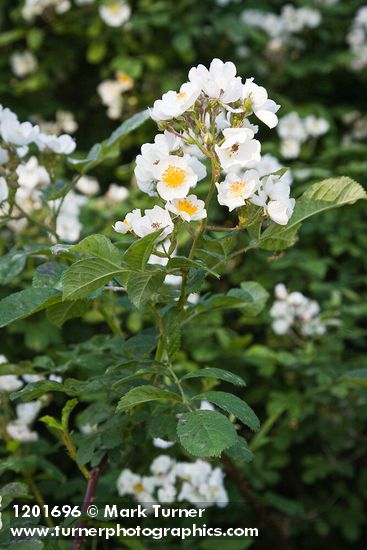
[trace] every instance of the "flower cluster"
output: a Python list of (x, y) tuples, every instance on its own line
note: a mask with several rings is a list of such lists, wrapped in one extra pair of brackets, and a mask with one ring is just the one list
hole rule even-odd
[(106, 25), (113, 27), (120, 27), (130, 19), (131, 13), (131, 8), (125, 1), (121, 0), (112, 0), (102, 4), (99, 8), (99, 13), (101, 18)]
[(133, 80), (130, 76), (123, 72), (116, 72), (116, 79), (107, 79), (101, 82), (98, 87), (97, 90), (102, 102), (107, 108), (107, 116), (111, 119), (117, 119), (121, 116), (123, 105), (123, 98), (122, 94), (132, 88), (134, 84)]
[(313, 29), (319, 26), (321, 22), (321, 15), (318, 10), (306, 6), (297, 8), (289, 3), (283, 6), (279, 15), (254, 9), (250, 9), (244, 10), (241, 17), (243, 22), (248, 26), (258, 28), (264, 31), (270, 38), (267, 47), (269, 51), (278, 51), (287, 46), (297, 47), (300, 43), (294, 37), (308, 29)]
[(326, 119), (312, 115), (307, 116), (302, 119), (297, 112), (294, 111), (289, 113), (280, 119), (277, 129), (278, 134), (281, 139), (281, 153), (284, 158), (291, 159), (297, 158), (300, 154), (301, 146), (308, 138), (317, 138), (327, 133), (330, 127), (329, 123)]
[(364, 69), (367, 64), (367, 6), (362, 6), (357, 12), (356, 14), (350, 30), (347, 36), (347, 40), (354, 58), (351, 62), (351, 67), (357, 71)]
[[(127, 215), (125, 219), (115, 224), (115, 230), (122, 233), (132, 231), (140, 238), (161, 228), (161, 241), (173, 232), (178, 222), (196, 222), (207, 218), (207, 209), (212, 193), (216, 187), (218, 202), (231, 211), (240, 208), (257, 206), (259, 217), (267, 216), (276, 223), (286, 225), (294, 209), (294, 199), (290, 198), (290, 178), (277, 174), (260, 172), (257, 167), (261, 165), (261, 144), (255, 137), (259, 128), (248, 120), (253, 115), (272, 129), (278, 124), (277, 112), (279, 105), (269, 98), (266, 90), (249, 78), (243, 83), (241, 77), (237, 76), (234, 63), (213, 59), (208, 70), (203, 64), (189, 70), (189, 80), (180, 87), (179, 91), (169, 91), (153, 104), (151, 115), (163, 132), (156, 136), (153, 143), (144, 144), (136, 160), (135, 176), (139, 189), (161, 202), (143, 213), (138, 208)], [(211, 188), (205, 202), (197, 197), (192, 191), (206, 176), (205, 160), (210, 160), (213, 180)]]
[(189, 502), (195, 505), (208, 507), (212, 506), (225, 507), (228, 503), (228, 496), (223, 483), (224, 479), (224, 472), (219, 468), (214, 468), (208, 463), (202, 460), (197, 460), (193, 462), (177, 462), (167, 455), (160, 455), (153, 460), (150, 468), (151, 476), (141, 476), (128, 469), (122, 471), (117, 481), (117, 489), (120, 496), (131, 495), (139, 502), (145, 504), (183, 502)]
[(61, 14), (67, 12), (71, 8), (71, 4), (70, 0), (26, 0), (22, 9), (22, 15), (25, 20), (29, 21), (43, 14), (44, 11), (49, 8), (53, 8), (57, 14)]
[(32, 52), (28, 51), (21, 52), (14, 52), (10, 57), (10, 63), (13, 73), (19, 78), (23, 78), (36, 71), (38, 67), (37, 59)]
[(320, 307), (317, 301), (309, 299), (300, 292), (288, 292), (284, 284), (278, 284), (275, 288), (275, 300), (269, 313), (273, 319), (272, 326), (273, 331), (279, 335), (284, 335), (288, 333), (292, 330), (295, 330), (304, 336), (310, 336), (323, 335), (326, 331), (326, 323), (320, 318)]

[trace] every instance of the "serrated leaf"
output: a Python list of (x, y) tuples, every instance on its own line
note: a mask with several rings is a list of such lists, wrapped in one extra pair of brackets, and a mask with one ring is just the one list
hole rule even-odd
[(157, 292), (163, 284), (165, 276), (164, 272), (155, 270), (153, 271), (149, 271), (138, 273), (131, 273), (128, 278), (127, 285), (127, 292), (129, 298), (135, 306), (139, 309), (149, 300), (153, 293)]
[(313, 185), (296, 201), (294, 212), (290, 220), (286, 226), (282, 226), (274, 224), (265, 230), (262, 235), (260, 241), (261, 246), (270, 239), (278, 239), (285, 238), (286, 234), (290, 234), (291, 230), (297, 226), (306, 219), (314, 215), (333, 208), (348, 204), (352, 204), (361, 199), (366, 199), (367, 195), (362, 186), (351, 179), (347, 177), (327, 179)]
[(82, 300), (78, 300), (74, 301), (66, 301), (55, 304), (46, 309), (46, 314), (48, 319), (54, 324), (59, 327), (63, 326), (66, 321), (74, 318), (83, 316), (88, 309), (90, 305), (88, 301)]
[(123, 412), (128, 410), (141, 404), (153, 401), (170, 401), (179, 402), (180, 398), (178, 395), (170, 391), (149, 385), (135, 387), (121, 398), (117, 406), (116, 412)]
[(22, 251), (13, 250), (0, 258), (0, 284), (5, 285), (13, 281), (16, 276), (21, 273), (25, 266), (27, 258), (27, 254)]
[(159, 230), (147, 235), (131, 244), (129, 248), (126, 251), (123, 257), (124, 260), (130, 267), (141, 270), (144, 270), (152, 253), (155, 244), (158, 238), (161, 234), (163, 230), (159, 228)]
[(10, 295), (0, 301), (0, 328), (5, 326), (15, 321), (29, 316), (61, 300), (61, 293), (55, 289), (43, 288), (29, 288)]
[(196, 371), (190, 372), (182, 377), (181, 380), (204, 377), (205, 378), (214, 378), (220, 380), (239, 386), (246, 386), (245, 381), (240, 377), (228, 371), (221, 369), (212, 367), (208, 367)]
[(58, 285), (62, 276), (62, 275), (67, 268), (65, 265), (55, 262), (47, 262), (37, 267), (36, 272), (33, 277), (32, 282), (32, 286), (35, 288), (50, 288), (60, 290)]
[(185, 449), (191, 454), (198, 457), (204, 457), (219, 456), (221, 452), (234, 444), (236, 439), (236, 430), (230, 421), (223, 415), (215, 411), (201, 410), (181, 414), (177, 428), (177, 432), (180, 442)]
[(69, 269), (64, 274), (62, 279), (63, 287), (63, 300), (73, 300), (87, 297), (91, 293), (107, 283), (115, 276), (125, 272), (122, 267), (103, 258), (87, 258), (78, 261), (71, 265)]
[(69, 395), (75, 395), (76, 392), (69, 388), (66, 388), (63, 384), (53, 381), (47, 380), (39, 381), (28, 384), (18, 391), (11, 393), (10, 397), (13, 401), (19, 399), (22, 401), (29, 401), (37, 398), (43, 395), (48, 392), (57, 391), (65, 393)]
[(249, 448), (246, 441), (243, 437), (238, 436), (236, 441), (233, 446), (226, 450), (226, 454), (235, 462), (238, 467), (240, 467), (247, 463), (251, 462), (254, 458), (254, 454), (252, 452)]
[(164, 314), (163, 319), (165, 349), (167, 353), (170, 360), (173, 360), (177, 352), (179, 351), (181, 343), (181, 322), (182, 324), (181, 311), (175, 305)]
[(69, 248), (69, 251), (88, 256), (92, 256), (104, 259), (118, 265), (121, 263), (122, 257), (117, 247), (105, 236), (101, 234), (95, 234), (87, 237), (77, 244)]
[(226, 392), (218, 391), (207, 391), (192, 398), (193, 401), (202, 400), (206, 400), (222, 409), (228, 413), (235, 416), (237, 418), (244, 424), (256, 432), (260, 427), (260, 422), (253, 410), (245, 402), (235, 395)]

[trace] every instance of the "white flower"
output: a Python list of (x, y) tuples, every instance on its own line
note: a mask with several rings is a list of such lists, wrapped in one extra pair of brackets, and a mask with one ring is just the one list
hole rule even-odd
[(35, 400), (37, 401), (32, 401), (25, 403), (18, 404), (16, 407), (17, 420), (18, 420), (22, 423), (27, 425), (31, 425), (35, 420), (43, 405), (42, 400)]
[(150, 112), (152, 118), (157, 121), (169, 120), (173, 118), (176, 118), (191, 108), (195, 103), (200, 93), (200, 89), (197, 85), (190, 82), (187, 82), (182, 85), (179, 92), (169, 91), (162, 95), (162, 99), (156, 100)]
[(222, 131), (225, 138), (224, 142), (219, 146), (215, 144), (215, 150), (220, 161), (222, 168), (226, 172), (246, 167), (251, 167), (260, 160), (260, 154), (261, 146), (258, 140), (253, 139), (254, 132), (248, 128), (229, 128)]
[(5, 142), (20, 146), (28, 145), (36, 140), (38, 136), (39, 132), (38, 126), (33, 126), (30, 122), (26, 122), (20, 123), (16, 117), (6, 116), (1, 121), (1, 133), (2, 137)]
[(282, 156), (285, 158), (290, 159), (298, 158), (300, 151), (300, 142), (295, 139), (286, 139), (281, 141), (280, 151)]
[(60, 130), (70, 134), (75, 133), (78, 128), (78, 124), (75, 119), (73, 113), (68, 111), (57, 111), (56, 114), (56, 124), (59, 126)]
[(308, 115), (304, 120), (305, 128), (309, 135), (313, 137), (318, 137), (328, 132), (330, 126), (327, 120), (322, 118), (318, 118), (313, 115)]
[(280, 283), (276, 285), (274, 290), (276, 298), (277, 298), (281, 300), (285, 300), (288, 296), (288, 292), (285, 285), (282, 283)]
[(26, 76), (36, 71), (38, 66), (37, 60), (33, 53), (29, 51), (22, 52), (14, 52), (10, 57), (10, 61), (11, 67), (13, 71), (16, 76), (21, 78)]
[(23, 386), (23, 383), (17, 376), (13, 375), (1, 375), (0, 378), (0, 391), (11, 392), (15, 391), (19, 389)]
[(101, 18), (108, 26), (115, 27), (119, 27), (129, 20), (131, 15), (131, 10), (130, 6), (126, 3), (122, 1), (118, 0), (111, 0), (113, 1), (106, 4), (102, 4), (99, 9), (99, 14)]
[(123, 201), (128, 198), (130, 193), (128, 189), (126, 187), (118, 185), (119, 184), (111, 183), (105, 195), (105, 196), (111, 203), (119, 202)]
[(191, 187), (195, 186), (198, 180), (198, 177), (185, 158), (179, 157), (175, 155), (171, 155), (166, 159), (162, 160), (159, 164), (155, 166), (154, 173), (158, 182), (156, 188), (159, 195), (165, 200), (169, 200), (186, 197)]
[(290, 198), (290, 186), (283, 178), (273, 175), (261, 179), (262, 187), (258, 193), (251, 197), (251, 201), (258, 206), (263, 206), (266, 212), (273, 221), (281, 225), (286, 225), (293, 213), (295, 202), (294, 198)]
[(242, 90), (242, 97), (245, 106), (248, 101), (252, 110), (259, 119), (270, 128), (274, 128), (278, 123), (278, 118), (275, 113), (279, 110), (280, 106), (272, 100), (268, 99), (268, 95), (266, 89), (263, 87), (259, 86), (253, 82), (253, 78), (246, 79), (246, 80)]
[(24, 374), (23, 377), (24, 381), (28, 383), (32, 383), (45, 380), (45, 378), (43, 375), (35, 374)]
[(163, 449), (167, 449), (175, 445), (175, 443), (170, 441), (167, 441), (158, 437), (154, 437), (156, 438), (153, 438), (153, 443), (154, 447)]
[(98, 430), (98, 425), (96, 424), (91, 425), (93, 424), (86, 423), (88, 424), (83, 424), (80, 428), (81, 433), (89, 435), (88, 434), (96, 433)]
[(205, 400), (202, 400), (200, 404), (200, 410), (207, 410), (214, 411), (215, 409), (215, 407), (209, 402)]
[(134, 171), (138, 186), (140, 190), (152, 196), (156, 195), (155, 189), (156, 175), (155, 177), (156, 166), (163, 160), (168, 159), (170, 152), (170, 146), (166, 134), (159, 134), (155, 136), (154, 143), (145, 143), (141, 148), (141, 154), (136, 157), (136, 166)]
[(297, 112), (290, 112), (279, 120), (279, 123), (277, 127), (277, 131), (280, 138), (284, 140), (288, 139), (292, 139), (297, 141), (301, 143), (307, 139), (307, 133), (305, 127), (302, 120)]
[(151, 464), (150, 469), (153, 475), (158, 476), (162, 476), (160, 475), (166, 474), (171, 470), (175, 463), (175, 462), (172, 458), (167, 455), (159, 455), (159, 456), (155, 458)]
[(166, 484), (159, 488), (157, 493), (159, 502), (168, 504), (174, 502), (176, 497), (176, 489), (173, 485), (166, 483), (168, 484)]
[(78, 180), (76, 184), (76, 189), (82, 193), (88, 196), (92, 196), (96, 195), (100, 191), (100, 187), (98, 181), (95, 177), (87, 176), (81, 176)]
[[(82, 226), (79, 220), (80, 208), (87, 202), (87, 198), (77, 194), (73, 191), (70, 191), (66, 196), (62, 204), (59, 215), (57, 219), (57, 225), (56, 229), (57, 233), (61, 239), (67, 242), (74, 242), (78, 240), (81, 232)], [(55, 205), (58, 207), (59, 201), (55, 201)]]
[(0, 177), (0, 204), (5, 201), (8, 197), (9, 192), (8, 191), (8, 187), (6, 181), (4, 177)]
[(189, 195), (182, 199), (176, 199), (170, 202), (166, 202), (166, 208), (171, 212), (180, 216), (183, 220), (188, 222), (193, 221), (197, 221), (206, 218), (207, 214), (204, 201), (200, 200), (194, 195)]
[(6, 427), (7, 432), (10, 437), (15, 440), (22, 442), (35, 442), (38, 438), (38, 434), (30, 429), (28, 425), (21, 422), (17, 420), (8, 423)]
[(125, 73), (121, 72), (117, 72), (115, 80), (108, 79), (103, 81), (98, 85), (97, 90), (101, 98), (103, 104), (108, 107), (107, 114), (110, 119), (117, 119), (121, 116), (123, 104), (123, 100), (122, 93), (132, 88), (134, 80)]
[(116, 232), (124, 234), (133, 231), (133, 226), (135, 222), (139, 222), (142, 217), (142, 215), (140, 209), (134, 209), (134, 210), (126, 215), (124, 220), (116, 222), (116, 223), (113, 227)]
[(120, 496), (123, 496), (127, 494), (134, 494), (134, 486), (141, 482), (141, 476), (135, 474), (129, 469), (124, 469), (121, 473), (117, 480), (117, 489)]
[(160, 229), (164, 229), (158, 240), (164, 240), (168, 235), (172, 233), (174, 226), (168, 211), (156, 205), (151, 209), (145, 210), (145, 215), (139, 218), (137, 216), (132, 222), (132, 226), (134, 233), (140, 237), (143, 237)]
[(19, 185), (25, 187), (29, 189), (33, 189), (38, 186), (44, 186), (50, 184), (50, 177), (47, 171), (43, 166), (39, 165), (38, 160), (36, 156), (32, 156), (25, 164), (19, 164), (16, 170)]
[(189, 75), (189, 80), (200, 89), (209, 97), (215, 99), (219, 99), (222, 103), (226, 104), (237, 101), (241, 97), (242, 87), (242, 80), (238, 75), (236, 78), (236, 66), (231, 62), (224, 62), (216, 58), (212, 60), (209, 70), (201, 64), (196, 67), (191, 68)]
[(40, 133), (37, 139), (37, 144), (41, 151), (47, 149), (51, 151), (56, 154), (62, 154), (69, 155), (74, 151), (76, 147), (76, 143), (71, 136), (67, 134), (63, 134), (59, 136), (52, 135), (48, 135)]
[[(148, 261), (149, 264), (154, 265), (166, 266), (169, 260), (169, 257), (162, 257), (152, 253)], [(167, 274), (164, 280), (165, 284), (178, 287), (182, 281), (182, 276), (180, 275)], [(157, 245), (157, 251), (163, 253), (168, 250), (170, 245), (169, 240), (161, 245)], [(175, 250), (172, 255), (172, 256), (176, 256)], [(164, 251), (163, 245), (165, 248)]]
[(247, 199), (253, 195), (260, 185), (259, 175), (257, 171), (252, 169), (246, 171), (241, 175), (231, 172), (228, 173), (224, 181), (220, 183), (215, 183), (218, 191), (218, 203), (228, 207), (230, 212), (234, 209), (245, 205)]
[(9, 159), (8, 151), (0, 146), (0, 165), (3, 164), (7, 163)]
[[(261, 156), (260, 162), (256, 164), (256, 169), (260, 177), (264, 176), (269, 175), (278, 171), (284, 167), (279, 161), (276, 157), (268, 153)], [(292, 171), (289, 169), (283, 175), (282, 177), (290, 186), (293, 182)]]

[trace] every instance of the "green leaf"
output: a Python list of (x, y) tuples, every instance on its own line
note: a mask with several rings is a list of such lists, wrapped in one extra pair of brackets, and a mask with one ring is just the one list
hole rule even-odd
[(65, 393), (69, 395), (75, 395), (75, 393), (72, 389), (66, 388), (63, 384), (53, 381), (47, 380), (29, 383), (20, 390), (12, 393), (11, 392), (10, 399), (15, 400), (19, 399), (22, 401), (29, 401), (37, 398), (43, 395), (48, 392), (55, 391), (59, 391)]
[(220, 294), (214, 295), (202, 301), (198, 308), (203, 310), (212, 309), (241, 309), (244, 315), (254, 316), (258, 315), (264, 307), (268, 297), (268, 294), (262, 286), (255, 282), (245, 282), (241, 284), (240, 288), (235, 288), (224, 294)]
[(60, 422), (55, 418), (49, 415), (46, 415), (42, 417), (37, 420), (44, 423), (50, 428), (55, 429), (59, 431), (63, 432), (63, 428)]
[(129, 298), (137, 308), (140, 308), (149, 300), (153, 293), (157, 292), (163, 284), (165, 276), (164, 272), (155, 270), (153, 271), (148, 271), (140, 273), (130, 273), (127, 283), (127, 292)]
[(94, 291), (107, 283), (115, 276), (125, 272), (122, 267), (103, 258), (86, 258), (76, 262), (63, 274), (63, 300), (73, 300), (86, 297)]
[(238, 436), (236, 441), (233, 446), (226, 450), (226, 454), (235, 462), (238, 467), (240, 467), (247, 463), (251, 462), (254, 458), (254, 454), (252, 452), (248, 447), (246, 440), (242, 437)]
[[(297, 200), (294, 212), (289, 222), (286, 226), (281, 226), (277, 224), (273, 224), (263, 232), (260, 241), (261, 248), (268, 239), (282, 240), (286, 241), (292, 234), (291, 230), (298, 229), (300, 223), (312, 216), (321, 212), (337, 207), (348, 204), (353, 204), (358, 200), (367, 198), (367, 195), (362, 186), (357, 183), (353, 180), (347, 177), (327, 179), (313, 185)], [(294, 235), (290, 238), (294, 240)]]
[(220, 380), (239, 386), (246, 386), (245, 381), (240, 377), (228, 371), (221, 369), (212, 367), (208, 367), (196, 371), (190, 372), (182, 377), (181, 380), (183, 380), (202, 377), (207, 378), (214, 378)]
[(69, 428), (69, 418), (71, 413), (77, 405), (78, 404), (78, 400), (76, 399), (72, 399), (67, 401), (62, 410), (61, 423), (62, 427), (65, 432), (68, 432)]
[(16, 276), (21, 273), (25, 266), (27, 258), (27, 253), (26, 255), (23, 251), (13, 250), (0, 258), (0, 284), (5, 285), (13, 281)]
[(68, 320), (74, 318), (83, 316), (88, 309), (90, 305), (88, 301), (82, 300), (78, 300), (74, 301), (66, 301), (55, 304), (46, 309), (46, 313), (48, 320), (60, 328)]
[(168, 262), (166, 267), (167, 269), (190, 268), (196, 268), (201, 269), (209, 273), (217, 278), (220, 278), (219, 274), (214, 271), (207, 266), (203, 261), (199, 260), (194, 260), (184, 257), (176, 256), (171, 258)]
[(124, 260), (130, 267), (135, 268), (140, 270), (144, 270), (146, 266), (153, 249), (158, 237), (162, 234), (163, 229), (159, 229), (159, 230), (147, 235), (131, 244), (131, 245), (126, 251), (123, 258)]
[(193, 397), (192, 400), (206, 400), (210, 402), (224, 410), (228, 413), (235, 416), (237, 418), (244, 424), (256, 432), (260, 428), (260, 424), (259, 420), (251, 408), (245, 402), (235, 395), (226, 392), (218, 391), (208, 391)]
[(55, 303), (61, 299), (61, 293), (55, 289), (43, 288), (29, 288), (10, 295), (0, 301), (0, 328), (5, 326), (19, 319), (21, 319), (39, 311)]
[(47, 262), (37, 267), (36, 272), (33, 277), (32, 284), (33, 288), (48, 288), (60, 290), (59, 285), (60, 280), (64, 271), (68, 268), (64, 265), (56, 262)]
[(118, 155), (120, 143), (124, 137), (137, 128), (150, 118), (149, 111), (146, 110), (136, 114), (132, 117), (122, 123), (113, 133), (109, 138), (100, 143), (95, 144), (88, 153), (86, 158), (82, 159), (69, 157), (68, 162), (78, 171), (84, 174), (104, 161)]
[(143, 403), (154, 401), (168, 400), (169, 401), (179, 402), (180, 398), (178, 395), (170, 391), (149, 385), (135, 387), (121, 398), (117, 406), (117, 412), (124, 412)]
[(362, 369), (357, 369), (349, 371), (348, 372), (344, 374), (342, 378), (353, 383), (354, 384), (362, 387), (367, 388), (367, 369), (365, 368), (360, 368)]
[(163, 319), (164, 333), (165, 349), (170, 359), (173, 360), (177, 352), (179, 351), (181, 343), (181, 322), (182, 324), (181, 311), (175, 306), (173, 306), (164, 314)]
[(233, 445), (236, 440), (236, 430), (230, 421), (223, 415), (215, 411), (201, 410), (192, 411), (192, 412), (181, 414), (177, 429), (179, 440), (183, 447), (191, 454), (198, 457), (204, 457), (219, 456), (223, 450)]
[(69, 251), (82, 255), (98, 257), (119, 265), (122, 259), (121, 255), (117, 247), (105, 236), (101, 234), (95, 234), (87, 237), (77, 244), (69, 248)]
[(65, 196), (74, 186), (75, 182), (72, 180), (70, 181), (58, 180), (55, 182), (53, 182), (41, 190), (41, 197), (43, 201), (47, 201), (56, 200)]
[(29, 489), (27, 485), (23, 483), (17, 482), (12, 482), (5, 485), (0, 488), (0, 497), (2, 497), (1, 506), (0, 510), (4, 510), (14, 499), (18, 499), (26, 497), (29, 495)]

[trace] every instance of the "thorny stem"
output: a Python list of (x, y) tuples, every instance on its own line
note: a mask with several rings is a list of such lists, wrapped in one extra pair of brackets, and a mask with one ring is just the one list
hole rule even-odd
[[(86, 490), (82, 507), (82, 513), (86, 513), (90, 505), (94, 502), (98, 481), (101, 475), (107, 466), (108, 458), (105, 454), (100, 463), (88, 473), (89, 478)], [(73, 542), (72, 550), (80, 550), (85, 540), (83, 535), (77, 535)], [(84, 519), (77, 524), (77, 529), (80, 531), (84, 527), (86, 523)]]

